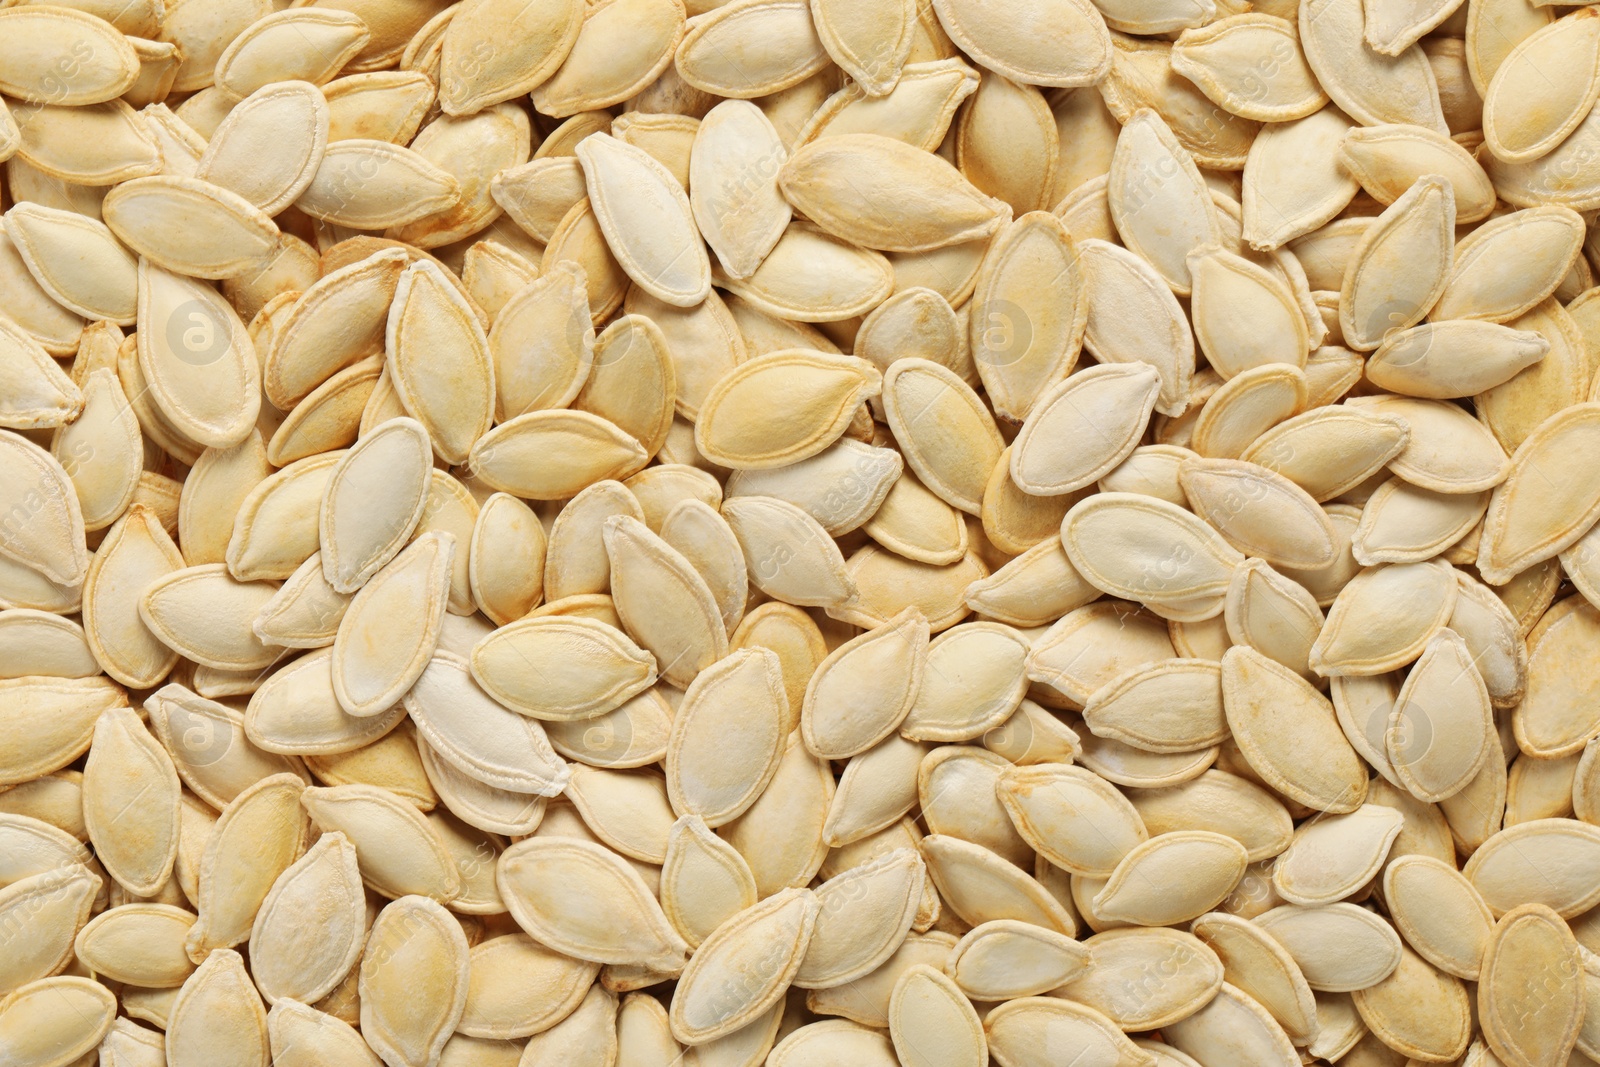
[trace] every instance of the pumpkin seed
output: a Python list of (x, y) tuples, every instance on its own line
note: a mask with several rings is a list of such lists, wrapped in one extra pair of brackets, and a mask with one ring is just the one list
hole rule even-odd
[[(462, 1017), (468, 995), (469, 948), (459, 922), (437, 902), (420, 896), (403, 896), (386, 905), (374, 921), (360, 966), (361, 1030), (364, 1039), (384, 1058), (401, 1062), (436, 1061), (444, 1045)], [(415, 1004), (414, 989), (427, 988), (437, 991), (424, 1007)]]

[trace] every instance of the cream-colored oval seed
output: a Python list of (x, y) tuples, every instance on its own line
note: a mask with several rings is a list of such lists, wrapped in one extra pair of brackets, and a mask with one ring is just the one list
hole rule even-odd
[(84, 821), (100, 862), (122, 887), (137, 895), (154, 896), (170, 876), (178, 850), (180, 782), (171, 759), (130, 707), (107, 709), (96, 724), (83, 779)]
[(1240, 551), (1278, 565), (1303, 569), (1321, 568), (1334, 562), (1336, 550), (1335, 533), (1326, 515), (1306, 493), (1283, 476), (1247, 461), (1197, 458), (1185, 461), (1178, 477), (1194, 511), (1209, 522)]
[(1224, 622), (1229, 640), (1236, 644), (1249, 645), (1311, 680), (1312, 676), (1308, 663), (1309, 652), (1325, 620), (1317, 601), (1305, 587), (1279, 573), (1263, 561), (1251, 559), (1236, 570), (1224, 608)]
[(1375, 349), (1389, 331), (1408, 327), (1423, 319), (1441, 293), (1454, 259), (1455, 201), (1448, 193), (1449, 180), (1437, 175), (1424, 175), (1382, 214), (1362, 237), (1346, 270), (1339, 306), (1341, 330), (1347, 346), (1363, 351)]
[(919, 357), (895, 360), (883, 380), (883, 405), (891, 429), (909, 465), (926, 488), (952, 506), (972, 514), (981, 514), (985, 486), (1005, 447), (992, 415), (971, 387), (954, 372), (940, 364)]
[(158, 580), (179, 570), (183, 561), (175, 545), (149, 509), (135, 503), (111, 529), (95, 555), (85, 580), (83, 613), (86, 637), (100, 667), (117, 680), (132, 687), (147, 688), (160, 683), (176, 663), (177, 653), (166, 647), (146, 626), (139, 615), (140, 592)]
[(853, 599), (858, 592), (838, 548), (817, 521), (795, 505), (770, 497), (742, 496), (724, 502), (721, 513), (737, 539), (751, 583), (767, 595), (784, 602), (802, 606), (835, 607)]
[(469, 466), (490, 487), (530, 500), (566, 499), (596, 481), (624, 477), (641, 469), (649, 457), (639, 442), (605, 419), (587, 412), (568, 410), (540, 410), (525, 413), (501, 424), (483, 435), (473, 447)]
[(121, 32), (125, 27), (115, 25), (91, 12), (51, 7), (44, 11), (20, 11), (9, 13), (4, 22), (8, 44), (4, 61), (6, 75), (0, 87), (13, 98), (64, 105), (81, 105), (113, 100), (133, 86), (139, 74), (139, 58)]
[(775, 773), (782, 755), (787, 704), (778, 656), (765, 648), (734, 652), (700, 674), (688, 688), (675, 715), (671, 742), (666, 754), (667, 784), (675, 812), (701, 816), (711, 828), (729, 822), (747, 809)]
[(1437, 970), (1408, 949), (1402, 948), (1400, 964), (1386, 979), (1366, 989), (1353, 992), (1354, 1003), (1368, 1029), (1396, 1051), (1433, 1058), (1458, 1055), (1466, 1049), (1472, 1033), (1468, 994), (1459, 979)]
[(438, 833), (411, 802), (380, 786), (357, 784), (308, 789), (301, 802), (315, 824), (325, 832), (342, 832), (356, 848), (362, 879), (372, 890), (395, 899), (410, 893), (425, 894), (439, 899), (452, 900), (462, 892), (462, 878)]
[(249, 939), (253, 978), (270, 1004), (288, 1000), (315, 1003), (334, 989), (359, 959), (367, 932), (365, 901), (355, 849), (342, 832), (326, 833), (276, 880), (257, 913)]
[(1566, 1058), (1572, 1051), (1585, 1010), (1585, 969), (1580, 948), (1566, 924), (1546, 907), (1532, 903), (1512, 910), (1498, 921), (1486, 944), (1478, 996), (1479, 1016), (1485, 1040), (1499, 1056), (1509, 1063), (1529, 1063)]
[(502, 1040), (519, 1038), (546, 1031), (577, 1008), (600, 969), (598, 964), (575, 960), (545, 948), (522, 933), (491, 938), (472, 947), (467, 1000), (458, 1028), (461, 1033), (480, 1038)]
[(919, 741), (972, 741), (1011, 717), (1024, 696), (1023, 669), (1029, 644), (1017, 631), (996, 623), (968, 623), (949, 629), (929, 645), (922, 685), (899, 728), (902, 736)]
[(1486, 760), (1494, 757), (1494, 718), (1486, 687), (1473, 663), (1471, 650), (1455, 632), (1443, 627), (1431, 639), (1411, 669), (1391, 711), (1385, 738), (1386, 753), (1399, 780), (1416, 798), (1436, 803), (1464, 789)]
[(224, 278), (258, 268), (271, 251), (278, 232), (270, 217), (249, 201), (228, 189), (199, 179), (172, 175), (162, 175), (125, 182), (114, 188), (104, 203), (106, 222), (121, 241), (155, 266), (196, 278)]
[(465, 462), (477, 441), (488, 431), (494, 411), (495, 382), (486, 334), (471, 307), (437, 265), (421, 258), (401, 273), (388, 316), (385, 343), (392, 384), (403, 407), (425, 427), (436, 453), (448, 463)]
[[(1094, 898), (1093, 906), (1100, 919), (1121, 920), (1149, 926), (1163, 926), (1188, 921), (1216, 906), (1232, 891), (1247, 866), (1245, 848), (1234, 839), (1208, 831), (1178, 831), (1154, 837), (1136, 846), (1120, 860), (1104, 887)], [(1181, 884), (1176, 873), (1183, 871)]]
[(1164, 660), (1145, 669), (1132, 671), (1092, 694), (1082, 713), (1092, 733), (1154, 752), (1186, 752), (1205, 748), (1225, 740), (1227, 729), (1223, 716), (1219, 666), (1207, 660)]
[(7, 525), (0, 537), (0, 555), (63, 585), (76, 585), (84, 581), (89, 563), (83, 535), (84, 521), (74, 486), (61, 463), (50, 454), (14, 432), (0, 430), (0, 499), (9, 513), (27, 514), (28, 522)]
[(241, 956), (229, 948), (214, 950), (184, 984), (171, 1005), (167, 1027), (167, 1063), (176, 1065), (218, 1062), (267, 1063), (270, 1045), (265, 1008), (246, 970)]
[(200, 963), (214, 948), (230, 948), (246, 941), (259, 907), (280, 874), (299, 858), (304, 846), (305, 816), (300, 803), (305, 784), (298, 775), (280, 774), (267, 777), (246, 789), (227, 805), (206, 842), (199, 864), (198, 920), (188, 933), (185, 943), (191, 958)]
[(1019, 421), (1026, 418), (1034, 403), (1047, 388), (1071, 372), (1083, 342), (1090, 302), (1077, 250), (1061, 221), (1048, 212), (1033, 212), (1022, 217), (995, 235), (980, 270), (969, 315), (969, 342), (978, 373), (1000, 416)]
[(1351, 398), (1350, 405), (1375, 414), (1395, 416), (1407, 425), (1409, 432), (1404, 449), (1392, 461), (1391, 471), (1420, 487), (1447, 493), (1475, 492), (1495, 487), (1505, 481), (1510, 464), (1504, 451), (1487, 428), (1456, 406), (1435, 401), (1384, 395)]
[(1151, 613), (1143, 613), (1113, 601), (1089, 605), (1068, 613), (1035, 641), (1028, 660), (1028, 674), (1031, 681), (1045, 683), (1075, 703), (1084, 703), (1093, 692), (1129, 670), (1177, 655), (1167, 625)]
[(877, 252), (843, 241), (810, 224), (792, 222), (763, 262), (748, 279), (732, 279), (714, 271), (718, 284), (769, 315), (802, 322), (834, 322), (866, 314), (890, 295), (895, 285), (891, 262)]
[(1011, 919), (1038, 925), (1072, 937), (1076, 932), (1076, 923), (1073, 917), (1045, 886), (990, 850), (946, 835), (933, 834), (923, 838), (919, 845), (928, 868), (929, 875), (941, 898), (961, 918), (975, 926), (992, 920)]
[(989, 236), (1003, 220), (1003, 203), (984, 193), (941, 158), (887, 136), (842, 133), (799, 147), (778, 174), (783, 197), (827, 232), (863, 247), (896, 252), (920, 252)]
[[(420, 896), (403, 896), (384, 907), (374, 921), (360, 966), (360, 1018), (363, 1037), (388, 1061), (406, 1063), (436, 1062), (443, 1047), (462, 1017), (468, 994), (469, 947), (458, 921), (438, 903)], [(416, 990), (427, 989), (430, 995), (419, 1002)]]
[(446, 533), (429, 533), (413, 542), (381, 570), (357, 593), (340, 623), (332, 660), (334, 689), (344, 710), (359, 717), (379, 714), (391, 707), (423, 672), (439, 638), (449, 585), (451, 563), (456, 546), (454, 537)]
[(940, 0), (935, 6), (941, 24), (961, 50), (984, 66), (1020, 83), (1074, 87), (1099, 82), (1111, 62), (1112, 48), (1102, 17), (1094, 7), (1076, 0), (1052, 0), (1035, 12), (1042, 24), (1058, 27), (1049, 39), (1032, 33), (1007, 16), (1009, 12), (966, 0)]
[(1295, 959), (1313, 990), (1339, 992), (1368, 988), (1389, 975), (1399, 964), (1402, 947), (1399, 935), (1382, 918), (1354, 904), (1340, 903), (1312, 908), (1283, 904), (1259, 915), (1256, 921), (1287, 949)]
[(1316, 0), (1298, 10), (1301, 43), (1311, 69), (1331, 99), (1363, 125), (1406, 123), (1446, 132), (1437, 85), (1429, 63), (1419, 47), (1404, 47), (1395, 54), (1382, 54), (1367, 45), (1363, 4), (1357, 0)]
[(1404, 395), (1438, 399), (1474, 396), (1509, 381), (1521, 371), (1542, 361), (1551, 344), (1532, 330), (1516, 330), (1490, 323), (1467, 320), (1455, 322), (1434, 322), (1391, 334), (1369, 360), (1369, 378), (1382, 388)]
[(897, 734), (891, 734), (876, 746), (850, 759), (839, 779), (824, 827), (824, 838), (830, 846), (839, 847), (868, 837), (897, 823), (917, 804), (919, 772), (928, 747), (918, 742), (909, 741)]
[[(220, 812), (248, 788), (270, 776), (282, 774), (306, 775), (300, 761), (261, 750), (248, 738), (244, 725), (245, 716), (234, 708), (200, 696), (179, 684), (167, 684), (143, 701), (153, 731), (171, 756), (182, 782), (210, 807)], [(184, 852), (180, 836), (180, 856)]]
[(1013, 920), (995, 920), (974, 928), (957, 943), (948, 966), (952, 977), (964, 993), (977, 1000), (1006, 1000), (1041, 994), (1064, 985), (1084, 973), (1089, 965), (1090, 955), (1078, 942), (1054, 932)]
[(14, 991), (0, 1003), (0, 1036), (20, 1064), (71, 1065), (93, 1051), (110, 1029), (116, 1018), (117, 998), (100, 983), (84, 977), (60, 976), (29, 983)]
[(1205, 457), (1237, 458), (1254, 442), (1280, 423), (1302, 412), (1308, 404), (1308, 379), (1295, 364), (1264, 364), (1240, 372), (1224, 383), (1207, 399), (1194, 420), (1190, 444), (1194, 451)]
[(1031, 997), (1010, 1001), (989, 1013), (984, 1025), (990, 1050), (1000, 1063), (1032, 1064), (1049, 1062), (1054, 1049), (1073, 1048), (1091, 1056), (1093, 1061), (1116, 1067), (1134, 1067), (1152, 1062), (1152, 1058), (1131, 1042), (1111, 1019), (1090, 1007), (1054, 997)]
[(413, 222), (455, 205), (461, 196), (458, 180), (414, 150), (385, 141), (351, 138), (330, 143), (311, 181), (295, 204), (307, 214), (333, 224), (372, 230)]
[[(169, 271), (146, 258), (140, 258), (137, 348), (139, 369), (150, 391), (150, 399), (176, 430), (200, 445), (226, 449), (246, 438), (254, 426), (261, 406), (260, 373), (253, 342), (236, 312), (215, 290), (197, 279)], [(186, 323), (184, 330), (167, 329), (163, 324)]]
[(983, 1026), (975, 1009), (958, 986), (943, 973), (924, 964), (906, 971), (896, 983), (890, 1006), (890, 1033), (900, 1062), (909, 1067), (933, 1067), (937, 1064), (952, 1067), (975, 1067), (987, 1062), (988, 1052)]
[[(1162, 500), (1136, 493), (1099, 493), (1076, 504), (1062, 522), (1062, 540), (1073, 567), (1093, 586), (1109, 593), (1152, 604), (1192, 602), (1201, 598), (1214, 598), (1217, 615), (1234, 569), (1244, 558), (1209, 525), (1189, 511)], [(1184, 546), (1180, 552), (1173, 552), (1174, 544)]]
[(263, 386), (269, 401), (287, 411), (341, 368), (383, 348), (388, 314), (398, 281), (409, 260), (402, 248), (379, 248), (367, 257), (326, 273), (295, 299), (267, 349), (263, 367)]
[(1248, 860), (1254, 864), (1282, 853), (1292, 841), (1293, 824), (1284, 805), (1258, 784), (1224, 771), (1213, 769), (1188, 782), (1157, 789), (1130, 790), (1129, 798), (1148, 831), (1158, 834), (1183, 829), (1207, 829), (1232, 837), (1246, 847)]
[[(67, 309), (94, 319), (107, 319), (123, 326), (132, 325), (137, 315), (137, 261), (104, 223), (71, 210), (26, 202), (14, 206), (5, 216), (5, 228), (32, 277), (50, 297)], [(22, 317), (20, 308), (10, 312)]]
[(714, 597), (694, 566), (643, 523), (623, 514), (607, 519), (601, 532), (610, 562), (612, 597), (625, 629), (664, 666), (663, 678), (685, 688), (697, 674), (727, 653), (727, 633)]
[(1374, 198), (1384, 204), (1392, 204), (1419, 178), (1426, 174), (1442, 175), (1450, 180), (1458, 223), (1480, 222), (1489, 215), (1495, 204), (1494, 190), (1486, 174), (1467, 150), (1438, 131), (1414, 125), (1361, 126), (1348, 132), (1339, 148), (1339, 164), (1351, 173)]
[(882, 377), (863, 360), (798, 350), (776, 353), (739, 365), (720, 379), (705, 400), (695, 430), (696, 445), (706, 457), (725, 466), (754, 470), (782, 466), (814, 456), (840, 438), (861, 401), (879, 392)]
[[(550, 617), (525, 618), (484, 638), (471, 653), (473, 675), (496, 700), (525, 715), (555, 721), (592, 718), (613, 709), (654, 684), (656, 676), (655, 659), (616, 628), (594, 619)], [(540, 678), (528, 678), (525, 669), (528, 662), (544, 662)]]
[(1012, 477), (1022, 490), (1039, 495), (1060, 495), (1093, 483), (1120, 464), (1138, 443), (1160, 390), (1160, 377), (1148, 364), (1104, 365), (1078, 372), (1049, 389), (1038, 399), (1013, 446), (1010, 463)]
[(1548, 468), (1558, 454), (1571, 454), (1600, 424), (1600, 404), (1581, 404), (1570, 407), (1547, 420), (1516, 449), (1507, 478), (1492, 494), (1480, 544), (1479, 567), (1487, 581), (1503, 585), (1515, 574), (1571, 546), (1589, 527), (1588, 515), (1600, 510), (1600, 497), (1582, 470), (1557, 480), (1542, 479), (1537, 472)]
[[(1456, 599), (1456, 585), (1451, 567), (1442, 561), (1396, 564), (1370, 568), (1355, 576), (1336, 599), (1310, 655), (1311, 668), (1324, 675), (1371, 675), (1393, 670), (1415, 659), (1448, 619)], [(1375, 625), (1379, 617), (1386, 621), (1383, 626)]]
[(1142, 821), (1120, 792), (1095, 775), (1078, 767), (1047, 764), (1009, 769), (1001, 776), (996, 792), (1020, 834), (1054, 864), (1081, 876), (1107, 877), (1130, 851), (1149, 838)]
[(1281, 896), (1292, 903), (1309, 906), (1333, 903), (1353, 894), (1377, 874), (1403, 824), (1403, 814), (1393, 809), (1368, 802), (1354, 811), (1310, 823), (1298, 830), (1288, 850), (1273, 865), (1273, 884)]
[(328, 478), (319, 515), (319, 538), (324, 575), (335, 593), (352, 594), (394, 557), (409, 539), (427, 501), (428, 475), (433, 465), (427, 430), (416, 419), (405, 418), (388, 421), (345, 453)]
[(273, 598), (275, 590), (266, 583), (243, 583), (232, 578), (224, 564), (216, 563), (176, 571), (150, 582), (139, 602), (140, 619), (157, 638), (189, 660), (221, 670), (252, 671), (270, 666), (281, 654), (281, 650), (264, 644), (252, 630), (252, 622)]
[[(314, 178), (330, 136), (330, 109), (321, 92), (308, 82), (273, 78), (274, 84), (261, 86), (233, 109), (210, 139), (194, 173), (196, 178), (235, 192), (269, 216), (277, 214), (297, 200)], [(271, 145), (271, 152), (262, 153), (261, 148)]]
[(899, 727), (920, 693), (928, 658), (928, 623), (915, 608), (908, 608), (896, 617), (838, 647), (817, 666), (806, 687), (800, 722), (801, 736), (809, 750), (825, 758), (846, 758), (867, 751)]
[(1292, 1040), (1307, 1043), (1320, 1032), (1314, 996), (1293, 958), (1269, 935), (1248, 919), (1227, 913), (1215, 912), (1197, 918), (1190, 927), (1219, 957), (1228, 980), (1268, 1009)]
[(469, 550), (469, 578), (474, 602), (496, 625), (505, 625), (523, 617), (540, 603), (544, 593), (544, 578), (547, 543), (546, 531), (530, 508), (509, 494), (495, 493), (482, 503), (475, 526)]
[[(1088, 969), (1056, 992), (1097, 1010), (1128, 1031), (1164, 1026), (1191, 1014), (1216, 994), (1223, 980), (1223, 968), (1215, 953), (1195, 936), (1175, 929), (1127, 929), (1107, 930), (1083, 942)], [(1158, 975), (1168, 980), (1154, 981)]]
[(1410, 486), (1398, 477), (1382, 485), (1367, 502), (1352, 542), (1352, 552), (1357, 562), (1367, 565), (1394, 562), (1417, 562), (1427, 560), (1457, 544), (1477, 527), (1488, 504), (1487, 494), (1440, 494)]
[(1192, 159), (1154, 110), (1142, 109), (1124, 124), (1113, 156), (1108, 193), (1109, 206), (1119, 234), (1127, 247), (1151, 263), (1179, 296), (1189, 295), (1192, 281), (1187, 259), (1194, 250), (1219, 241), (1220, 229), (1210, 195)]
[(1435, 321), (1465, 318), (1504, 323), (1529, 311), (1554, 292), (1577, 259), (1582, 245), (1580, 219), (1567, 207), (1554, 205), (1528, 208), (1488, 220), (1457, 243), (1454, 266), (1430, 317)]
[(74, 948), (77, 956), (97, 973), (111, 979), (150, 988), (175, 988), (181, 985), (196, 968), (185, 953), (184, 940), (195, 919), (193, 914), (177, 907), (162, 904), (132, 903), (109, 909), (80, 930)]
[(356, 750), (380, 738), (393, 729), (405, 710), (400, 705), (378, 716), (363, 718), (348, 715), (339, 704), (331, 682), (331, 651), (323, 650), (295, 660), (276, 671), (252, 693), (244, 718), (244, 730), (252, 742), (266, 751), (292, 755), (331, 755)]
[(673, 825), (661, 876), (661, 905), (674, 926), (691, 946), (697, 947), (725, 921), (756, 902), (755, 882), (748, 865), (734, 848), (711, 832), (697, 815), (684, 815)]
[(1330, 105), (1304, 118), (1263, 127), (1250, 146), (1243, 177), (1243, 235), (1253, 248), (1275, 248), (1318, 230), (1341, 212), (1360, 188), (1354, 178), (1337, 166), (1337, 148), (1353, 122), (1339, 107)]
[(785, 889), (724, 923), (702, 944), (684, 972), (672, 1001), (670, 1017), (674, 1036), (688, 1044), (703, 1044), (745, 1026), (776, 1003), (803, 963), (817, 923), (820, 905), (816, 896), (806, 889)]
[(1600, 858), (1600, 834), (1594, 826), (1567, 818), (1550, 818), (1517, 824), (1492, 835), (1473, 854), (1462, 870), (1495, 915), (1500, 916), (1523, 904), (1544, 904), (1568, 919), (1586, 910), (1593, 904), (1594, 885), (1588, 872)]
[[(1193, 292), (1191, 305), (1196, 338), (1211, 367), (1227, 377), (1255, 367), (1276, 362), (1303, 366), (1311, 345), (1307, 322), (1287, 284), (1263, 267), (1214, 244), (1194, 249), (1189, 255), (1187, 268), (1192, 278)], [(1247, 308), (1249, 327), (1240, 313)]]
[[(1365, 798), (1367, 778), (1366, 769), (1340, 729), (1331, 704), (1298, 674), (1249, 648), (1234, 645), (1222, 659), (1223, 704), (1228, 723), (1249, 765), (1276, 789), (1292, 799), (1322, 811), (1336, 814), (1356, 810)], [(1282, 715), (1288, 706), (1296, 707), (1294, 730), (1286, 729)], [(1306, 743), (1313, 730), (1318, 740)]]
[(571, 772), (553, 750), (539, 722), (500, 705), (474, 681), (465, 658), (443, 650), (436, 651), (403, 700), (406, 709), (435, 754), (465, 774), (494, 787), (527, 794), (554, 795), (567, 784)]
[(273, 1063), (286, 1067), (310, 1067), (329, 1060), (349, 1063), (354, 1067), (377, 1067), (382, 1063), (353, 1026), (340, 1018), (292, 1000), (285, 1000), (273, 1006), (266, 1016)]
[[(1293, 25), (1272, 13), (1235, 14), (1195, 29), (1184, 29), (1172, 51), (1173, 69), (1199, 86), (1211, 98), (1235, 115), (1264, 122), (1283, 122), (1305, 117), (1323, 106), (1328, 99), (1305, 60)], [(1257, 74), (1259, 81), (1247, 80), (1240, 75), (1247, 70)]]
[[(0, 890), (0, 919), (8, 923), (9, 932), (0, 939), (4, 944), (6, 964), (0, 968), (0, 988), (9, 992), (32, 981), (51, 976), (68, 967), (74, 955), (84, 960), (82, 933), (103, 881), (84, 864), (57, 868), (20, 879)], [(182, 936), (179, 932), (175, 953), (185, 974), (190, 965), (182, 950)]]
[(1478, 980), (1480, 964), (1493, 927), (1493, 916), (1471, 883), (1450, 865), (1431, 857), (1415, 854), (1399, 857), (1389, 864), (1383, 875), (1384, 895), (1397, 928), (1404, 933), (1408, 942), (1435, 967), (1470, 981)]
[(113, 371), (99, 367), (83, 385), (83, 409), (74, 422), (57, 430), (49, 448), (56, 461), (75, 461), (70, 474), (86, 531), (103, 530), (125, 513), (138, 492), (144, 446), (138, 420)]
[(830, 988), (866, 976), (888, 959), (907, 936), (921, 906), (924, 887), (924, 865), (916, 850), (904, 847), (830, 877), (814, 890), (818, 909), (811, 937), (793, 981), (800, 988)]
[(636, 963), (675, 973), (682, 965), (687, 945), (672, 928), (643, 879), (616, 854), (594, 843), (553, 837), (528, 839), (505, 851), (497, 866), (497, 885), (513, 917), (540, 942), (576, 958), (601, 963)]
[[(791, 218), (791, 208), (777, 187), (777, 175), (788, 156), (777, 131), (757, 106), (741, 101), (723, 101), (709, 111), (696, 131), (690, 165), (690, 198), (697, 225), (728, 275), (739, 279), (751, 275), (782, 235)], [(760, 174), (760, 179), (720, 188), (719, 176), (727, 173)]]
[(792, 1032), (772, 1050), (766, 1062), (773, 1067), (804, 1067), (809, 1064), (833, 1062), (846, 1062), (867, 1067), (891, 1067), (899, 1062), (889, 1036), (879, 1031), (867, 1028), (845, 1019), (831, 1019), (805, 1025)]
[(1547, 155), (1577, 128), (1600, 93), (1600, 76), (1595, 72), (1600, 55), (1600, 26), (1589, 16), (1562, 19), (1531, 34), (1513, 47), (1496, 69), (1485, 90), (1483, 126), (1486, 146), (1497, 158), (1510, 163), (1525, 163)]
[(1197, 1012), (1165, 1029), (1162, 1033), (1174, 1046), (1199, 1062), (1224, 1059), (1233, 1053), (1247, 1058), (1248, 1062), (1276, 1067), (1290, 1067), (1299, 1057), (1287, 1034), (1267, 1010), (1252, 997), (1228, 983), (1224, 983), (1217, 995)]

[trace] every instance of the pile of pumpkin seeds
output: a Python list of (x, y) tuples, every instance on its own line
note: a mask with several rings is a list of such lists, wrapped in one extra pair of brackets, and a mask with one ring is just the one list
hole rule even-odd
[(0, 14), (0, 1060), (5, 1067), (1355, 1067), (1569, 1067), (1600, 1062), (1600, 7), (1490, 0), (6, 0)]

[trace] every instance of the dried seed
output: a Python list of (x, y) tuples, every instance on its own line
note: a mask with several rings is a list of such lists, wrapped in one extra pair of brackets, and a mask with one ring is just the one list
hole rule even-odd
[(1092, 1008), (1056, 997), (1030, 997), (1007, 1002), (990, 1013), (984, 1024), (989, 1046), (995, 1058), (1003, 1063), (1045, 1063), (1057, 1048), (1073, 1048), (1085, 1050), (1099, 1061), (1117, 1067), (1131, 1067), (1152, 1063), (1154, 1058), (1133, 1044), (1110, 1019)]
[(461, 892), (461, 877), (437, 832), (412, 803), (383, 788), (370, 785), (343, 785), (305, 790), (300, 801), (317, 826), (325, 832), (342, 832), (356, 849), (363, 881), (373, 890), (393, 899), (414, 892), (452, 901)]
[(450, 534), (429, 533), (413, 542), (380, 571), (355, 596), (340, 623), (332, 660), (332, 681), (342, 708), (359, 717), (379, 714), (391, 707), (424, 671), (437, 643), (445, 606), (455, 542)]
[(0, 1002), (0, 1036), (20, 1064), (71, 1064), (93, 1051), (110, 1029), (116, 1017), (117, 999), (104, 985), (84, 977), (61, 976), (43, 979), (21, 986)]
[(1048, 47), (1047, 42), (1027, 28), (1032, 22), (1009, 17), (1019, 12), (988, 9), (965, 0), (941, 0), (935, 6), (940, 25), (963, 51), (987, 67), (1021, 83), (1047, 85), (1074, 86), (1095, 84), (1105, 74), (1111, 59), (1111, 40), (1097, 9), (1074, 0), (1052, 0), (1047, 7), (1033, 11), (1031, 17), (1056, 28), (1056, 40), (1070, 43), (1065, 49)]
[[(872, 134), (839, 133), (799, 148), (778, 173), (779, 186), (788, 201), (832, 235), (865, 247), (897, 252), (919, 252), (986, 237), (1002, 222), (1002, 204), (969, 182), (944, 160), (893, 138)], [(861, 184), (865, 180), (886, 183), (880, 188)]]
[(504, 851), (497, 867), (497, 884), (513, 917), (542, 943), (577, 958), (602, 963), (637, 963), (674, 972), (682, 967), (686, 945), (669, 924), (647, 886), (624, 860), (601, 846), (569, 839), (535, 837)]
[(1012, 479), (1026, 492), (1048, 496), (1071, 492), (1097, 481), (1123, 461), (1139, 441), (1160, 390), (1160, 377), (1150, 366), (1138, 363), (1127, 365), (1104, 365), (1078, 372), (1056, 384), (1039, 397), (1014, 444), (1010, 461)]
[[(387, 1061), (409, 1063), (436, 1061), (444, 1045), (462, 1017), (468, 995), (469, 948), (459, 922), (437, 902), (420, 896), (402, 896), (382, 908), (373, 924), (360, 966), (361, 1029), (363, 1036)], [(414, 992), (420, 987), (433, 991), (427, 1002), (419, 1004)]]
[[(291, 1000), (315, 1003), (337, 986), (359, 958), (367, 934), (366, 911), (355, 849), (343, 834), (336, 832), (323, 835), (305, 854), (281, 874), (261, 904), (250, 934), (250, 955), (255, 980), (269, 1003)], [(314, 912), (324, 919), (314, 928), (304, 924), (304, 915)]]

